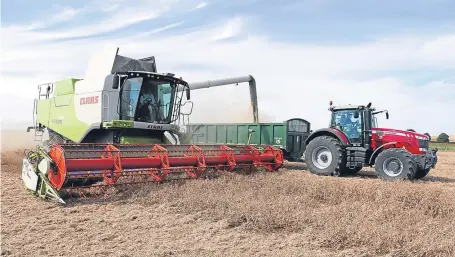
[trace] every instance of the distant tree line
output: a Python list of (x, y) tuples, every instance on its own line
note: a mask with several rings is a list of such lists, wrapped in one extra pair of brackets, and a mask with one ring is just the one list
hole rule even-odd
[(449, 137), (449, 135), (445, 133), (442, 133), (438, 136), (437, 141), (439, 143), (448, 143), (450, 142)]

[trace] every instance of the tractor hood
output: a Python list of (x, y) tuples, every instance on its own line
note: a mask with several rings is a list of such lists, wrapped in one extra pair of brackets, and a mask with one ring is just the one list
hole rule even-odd
[(429, 138), (425, 135), (414, 132), (394, 129), (382, 128), (373, 128), (372, 130), (373, 138), (376, 142), (376, 148), (383, 144), (391, 143), (396, 142), (407, 144), (409, 149), (413, 148), (416, 153), (422, 151), (429, 149), (429, 142), (430, 142)]
[(426, 135), (415, 132), (402, 130), (385, 128), (372, 128), (373, 133), (381, 134), (386, 135), (392, 135), (405, 137), (416, 138), (422, 140), (429, 140), (429, 139)]

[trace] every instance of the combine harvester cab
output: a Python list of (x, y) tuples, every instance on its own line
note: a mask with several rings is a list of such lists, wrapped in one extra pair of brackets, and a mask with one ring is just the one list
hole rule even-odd
[(38, 86), (39, 96), (35, 101), (33, 116), (34, 125), (26, 130), (33, 130), (37, 139), (41, 138), (46, 129), (50, 139), (28, 152), (23, 160), (22, 177), (25, 187), (40, 197), (56, 199), (63, 203), (65, 197), (76, 191), (79, 195), (97, 188), (103, 192), (107, 186), (129, 183), (158, 182), (166, 179), (172, 175), (188, 178), (199, 178), (206, 169), (232, 171), (239, 168), (248, 169), (262, 167), (269, 171), (278, 170), (283, 162), (282, 151), (270, 145), (260, 150), (250, 145), (182, 145), (180, 141), (181, 134), (176, 124), (181, 116), (180, 110), (184, 94), (190, 100), (190, 88), (188, 83), (170, 73), (164, 74), (157, 73), (155, 58), (134, 59), (118, 55), (118, 48), (106, 50), (93, 58), (83, 79), (70, 78)]
[(377, 111), (371, 107), (371, 103), (365, 106), (361, 105), (333, 106), (330, 101), (331, 120), (329, 127), (314, 131), (306, 140), (306, 148), (304, 157), (308, 167), (311, 172), (318, 175), (354, 175), (364, 167), (374, 167), (378, 177), (387, 180), (420, 179), (426, 176), (437, 163), (437, 149), (429, 149), (430, 139), (427, 135), (409, 131), (378, 127), (376, 115), (385, 112), (387, 120), (389, 116), (388, 111)]

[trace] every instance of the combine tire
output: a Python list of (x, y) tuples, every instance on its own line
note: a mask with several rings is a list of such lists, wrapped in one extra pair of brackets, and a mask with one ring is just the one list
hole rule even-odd
[(343, 150), (339, 141), (332, 137), (328, 136), (321, 136), (312, 140), (307, 146), (305, 156), (305, 161), (311, 173), (318, 175), (331, 176), (339, 176), (341, 169), (344, 165)]
[(424, 169), (420, 168), (417, 168), (416, 172), (414, 176), (415, 179), (421, 179), (428, 175), (429, 172), (431, 168)]
[(410, 153), (406, 150), (401, 148), (394, 148), (390, 149), (387, 149), (380, 153), (376, 159), (375, 164), (375, 169), (378, 176), (379, 177), (385, 180), (400, 180), (413, 179), (415, 175), (417, 166), (415, 162), (411, 157)]

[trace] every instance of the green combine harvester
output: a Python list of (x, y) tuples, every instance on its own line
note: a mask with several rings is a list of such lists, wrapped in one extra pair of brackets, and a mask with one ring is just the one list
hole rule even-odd
[[(64, 203), (64, 198), (74, 193), (78, 195), (95, 192), (105, 192), (107, 186), (124, 184), (162, 181), (171, 177), (199, 178), (207, 168), (229, 171), (262, 167), (269, 171), (279, 170), (283, 162), (283, 152), (272, 145), (264, 145), (259, 148), (251, 145), (237, 144), (224, 145), (216, 144), (182, 144), (185, 138), (180, 125), (182, 116), (190, 115), (181, 111), (182, 106), (190, 101), (190, 90), (244, 82), (249, 82), (255, 121), (257, 122), (257, 106), (256, 89), (254, 79), (250, 76), (198, 83), (192, 85), (170, 73), (158, 73), (154, 57), (138, 59), (118, 55), (118, 48), (104, 50), (91, 60), (84, 79), (70, 78), (40, 85), (38, 87), (39, 96), (35, 101), (33, 115), (33, 126), (26, 129), (34, 132), (37, 140), (41, 140), (46, 130), (50, 138), (28, 152), (23, 160), (22, 178), (26, 188), (42, 198), (52, 198)], [(182, 103), (184, 96), (187, 102)]]

